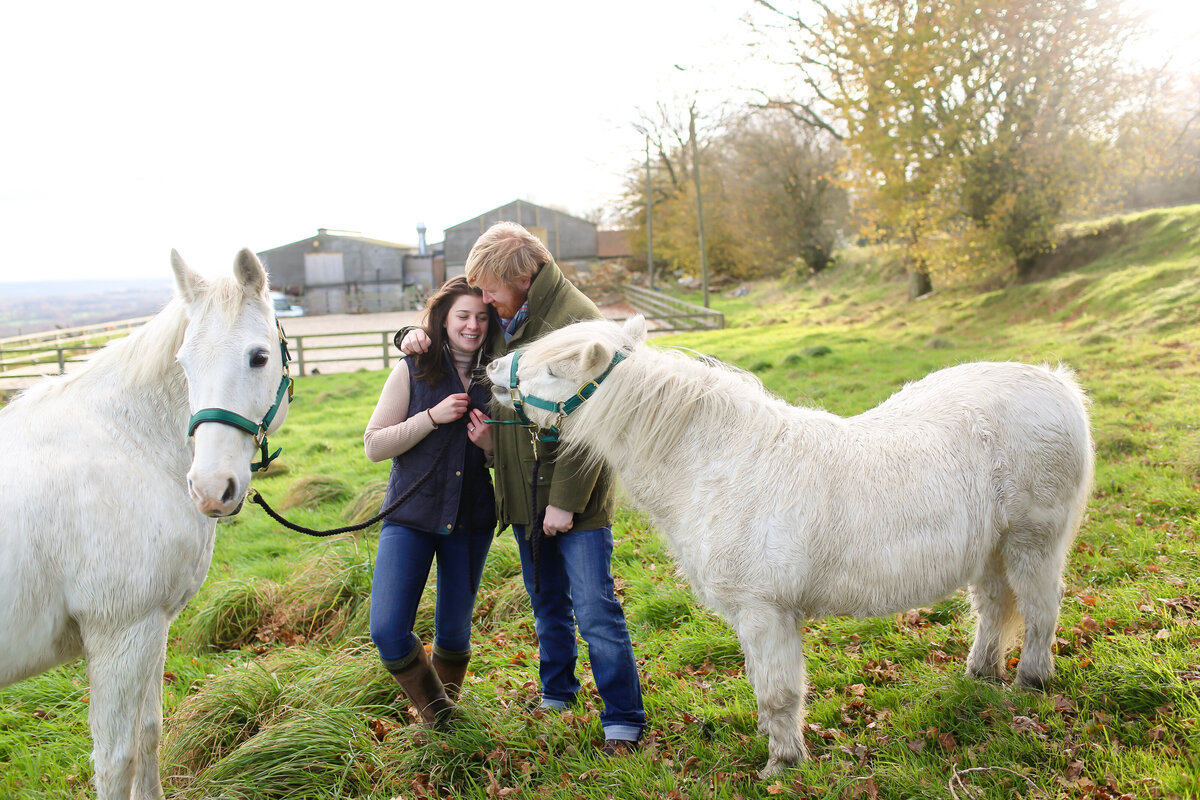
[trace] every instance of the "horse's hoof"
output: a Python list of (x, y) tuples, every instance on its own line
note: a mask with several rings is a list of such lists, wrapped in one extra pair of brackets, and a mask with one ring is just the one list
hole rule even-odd
[(1003, 670), (975, 670), (968, 668), (966, 672), (967, 677), (978, 680), (994, 683), (1005, 683), (1006, 676)]
[(1031, 691), (1044, 693), (1050, 681), (1050, 676), (1026, 675), (1022, 675), (1018, 674), (1016, 681), (1018, 687)]
[(760, 779), (766, 779), (777, 776), (786, 770), (797, 767), (801, 761), (805, 760), (807, 754), (801, 754), (800, 758), (793, 761), (786, 760), (775, 757), (770, 757), (766, 765), (759, 773)]

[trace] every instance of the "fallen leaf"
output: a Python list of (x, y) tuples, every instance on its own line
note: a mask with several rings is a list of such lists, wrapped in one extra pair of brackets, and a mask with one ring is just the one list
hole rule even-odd
[(386, 739), (389, 732), (389, 728), (382, 720), (376, 719), (371, 719), (369, 722), (369, 727), (375, 739), (382, 742)]
[(1054, 710), (1059, 713), (1074, 713), (1076, 709), (1073, 700), (1061, 694), (1055, 694), (1053, 700)]
[(947, 732), (940, 735), (937, 739), (939, 745), (946, 750), (952, 750), (957, 747), (957, 743), (954, 737), (951, 733)]
[(906, 741), (907, 747), (914, 753), (919, 753), (926, 747), (926, 741), (923, 739), (911, 739)]

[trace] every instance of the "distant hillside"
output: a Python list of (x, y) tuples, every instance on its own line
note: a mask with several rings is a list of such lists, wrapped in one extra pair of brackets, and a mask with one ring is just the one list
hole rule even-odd
[(132, 279), (94, 279), (74, 281), (40, 281), (0, 283), (0, 337), (18, 335), (151, 315), (161, 310), (171, 296), (172, 286), (169, 279)]

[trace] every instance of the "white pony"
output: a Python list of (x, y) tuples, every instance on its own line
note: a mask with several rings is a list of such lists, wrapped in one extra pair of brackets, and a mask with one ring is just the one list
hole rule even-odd
[(582, 448), (613, 466), (635, 505), (650, 512), (699, 598), (725, 616), (739, 637), (758, 704), (760, 730), (770, 735), (766, 777), (807, 757), (802, 731), (806, 682), (800, 628), (803, 618), (828, 615), (879, 616), (934, 602), (967, 584), (979, 619), (966, 666), (968, 674), (999, 679), (1023, 617), (1025, 639), (1016, 683), (1042, 688), (1054, 673), (1051, 651), (1063, 588), (1061, 572), (1089, 494), (1094, 465), (1086, 399), (1069, 370), (1010, 363), (970, 363), (944, 369), (912, 383), (872, 410), (851, 418), (785, 404), (748, 373), (643, 345), (645, 322), (637, 317), (623, 326), (601, 320), (570, 325), (517, 352), (517, 392), (512, 392), (512, 353), (487, 368), (496, 400), (512, 408), (515, 400), (534, 423), (558, 427), (563, 448)]
[(128, 337), (108, 345), (74, 373), (38, 383), (0, 411), (0, 450), (6, 463), (0, 482), (0, 687), (82, 655), (87, 659), (95, 784), (100, 800), (156, 800), (162, 796), (157, 753), (162, 724), (162, 680), (168, 627), (205, 579), (214, 546), (216, 518), (237, 513), (248, 489), (256, 438), (231, 424), (200, 424), (189, 439), (189, 421), (196, 411), (219, 409), (261, 421), (276, 404), (267, 432), (281, 424), (286, 414), (286, 362), (268, 294), (268, 277), (254, 253), (243, 249), (235, 258), (234, 277), (208, 281), (189, 269), (175, 251), (171, 252), (178, 292), (164, 311)]

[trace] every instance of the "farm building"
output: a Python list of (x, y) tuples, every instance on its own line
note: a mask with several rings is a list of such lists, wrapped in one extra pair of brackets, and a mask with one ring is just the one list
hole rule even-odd
[(424, 225), (417, 228), (421, 244), (412, 246), (363, 237), (357, 233), (320, 228), (315, 236), (257, 253), (270, 275), (272, 288), (301, 299), (306, 313), (315, 314), (382, 311), (410, 307), (414, 296), (427, 292), (433, 285), (441, 283), (443, 270), (440, 255), (429, 252), (424, 243)]
[(492, 225), (501, 221), (517, 222), (545, 242), (555, 261), (561, 264), (573, 260), (593, 260), (597, 258), (597, 226), (593, 223), (560, 211), (536, 205), (527, 201), (516, 200), (474, 218), (445, 229), (444, 245), (447, 277), (463, 273), (468, 254), (478, 237)]

